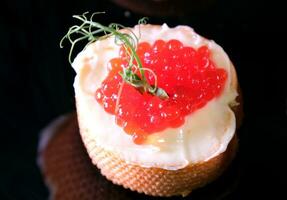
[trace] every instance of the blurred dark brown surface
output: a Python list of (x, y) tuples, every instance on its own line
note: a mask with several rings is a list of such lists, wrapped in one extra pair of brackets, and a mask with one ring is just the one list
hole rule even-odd
[[(143, 15), (121, 7), (111, 1), (99, 0), (72, 0), (68, 1), (44, 0), (3, 0), (0, 7), (1, 14), (0, 21), (0, 101), (1, 105), (0, 118), (1, 128), (0, 163), (0, 199), (47, 199), (48, 192), (36, 163), (38, 137), (39, 131), (53, 119), (63, 113), (69, 112), (74, 109), (73, 84), (74, 73), (67, 60), (68, 46), (64, 49), (59, 49), (59, 41), (69, 27), (75, 23), (71, 16), (75, 14), (80, 14), (86, 11), (106, 11), (107, 15), (99, 16), (98, 20), (103, 23), (119, 22), (127, 26), (133, 26)], [(172, 26), (179, 24), (191, 25), (197, 32), (208, 38), (212, 38), (225, 49), (236, 67), (244, 98), (245, 117), (240, 132), (240, 147), (238, 161), (238, 165), (240, 177), (239, 182), (228, 196), (222, 199), (260, 199), (282, 199), (278, 197), (284, 191), (286, 178), (287, 114), (287, 80), (285, 71), (286, 65), (286, 14), (285, 7), (281, 1), (216, 0), (206, 11), (187, 12), (182, 16), (156, 17), (148, 16), (150, 23), (161, 24), (165, 22)], [(207, 197), (203, 195), (201, 199), (217, 199), (212, 197)]]

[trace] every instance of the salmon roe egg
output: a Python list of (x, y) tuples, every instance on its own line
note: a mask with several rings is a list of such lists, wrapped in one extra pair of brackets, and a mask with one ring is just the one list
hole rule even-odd
[[(109, 74), (102, 83), (100, 88), (97, 89), (95, 96), (97, 101), (104, 109), (108, 113), (115, 115), (117, 125), (122, 127), (127, 134), (131, 135), (135, 144), (143, 144), (148, 135), (154, 133), (170, 128), (176, 128), (183, 125), (185, 116), (189, 115), (206, 105), (207, 102), (219, 96), (223, 91), (227, 77), (227, 72), (221, 68), (217, 68), (210, 58), (211, 52), (207, 46), (201, 46), (198, 50), (188, 46), (184, 46), (179, 40), (173, 39), (168, 41), (157, 40), (152, 44), (145, 42), (139, 43), (137, 49), (137, 53), (144, 67), (150, 69), (156, 74), (158, 86), (166, 91), (169, 96), (169, 98), (163, 100), (148, 93), (140, 93), (137, 89), (123, 81), (119, 73), (125, 67), (127, 67), (126, 59), (127, 53), (125, 48), (120, 48), (119, 56), (110, 60), (108, 64)], [(154, 85), (155, 79), (152, 73), (146, 70), (145, 74), (149, 84)]]

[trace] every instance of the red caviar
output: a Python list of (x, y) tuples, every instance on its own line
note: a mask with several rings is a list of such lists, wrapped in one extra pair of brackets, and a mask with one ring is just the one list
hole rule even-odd
[[(96, 99), (103, 107), (105, 111), (116, 116), (116, 123), (123, 128), (126, 133), (132, 135), (133, 141), (137, 144), (143, 143), (147, 135), (169, 128), (175, 128), (181, 126), (184, 122), (184, 117), (201, 108), (210, 100), (219, 96), (223, 90), (227, 77), (227, 72), (221, 68), (216, 68), (210, 57), (210, 52), (207, 46), (202, 46), (197, 49), (183, 45), (180, 41), (172, 39), (166, 42), (162, 40), (157, 40), (151, 45), (146, 42), (139, 43), (137, 49), (137, 53), (144, 67), (152, 70), (157, 75), (158, 87), (163, 88), (169, 95), (168, 99), (163, 100), (148, 93), (140, 93), (135, 87), (123, 82), (119, 72), (126, 66), (125, 57), (126, 55), (124, 47), (119, 51), (119, 57), (111, 59), (108, 66), (110, 71), (108, 75), (96, 92)], [(146, 70), (145, 74), (148, 81), (152, 86), (155, 83), (154, 76)]]

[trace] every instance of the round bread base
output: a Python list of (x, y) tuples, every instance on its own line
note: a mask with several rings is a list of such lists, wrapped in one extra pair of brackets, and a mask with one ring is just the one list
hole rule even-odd
[[(193, 190), (202, 187), (216, 179), (228, 166), (235, 156), (237, 149), (237, 140), (236, 133), (228, 146), (226, 151), (207, 161), (202, 162), (190, 165), (182, 169), (176, 170), (167, 170), (159, 168), (147, 168), (125, 162), (112, 152), (107, 151), (101, 147), (97, 146), (96, 142), (89, 132), (88, 128), (80, 126), (80, 132), (85, 146), (93, 164), (97, 166), (101, 171), (101, 173), (114, 183), (138, 192), (153, 196), (161, 196), (166, 197), (179, 195), (184, 196), (188, 195)], [(79, 124), (81, 125), (81, 117), (78, 115)]]
[[(39, 145), (38, 163), (41, 169), (43, 176), (50, 191), (50, 199), (59, 200), (74, 200), (115, 199), (113, 200), (122, 199), (140, 199), (158, 199), (127, 190), (122, 187), (115, 185), (102, 176), (99, 170), (92, 163), (81, 140), (76, 114), (73, 113), (59, 118), (50, 124), (42, 133)], [(235, 162), (221, 177), (212, 183), (205, 187), (192, 192), (193, 193), (185, 198), (194, 200), (199, 199), (207, 199), (222, 198), (230, 195), (237, 187), (239, 175), (238, 172), (237, 162)], [(170, 199), (183, 199), (180, 197), (174, 197)]]

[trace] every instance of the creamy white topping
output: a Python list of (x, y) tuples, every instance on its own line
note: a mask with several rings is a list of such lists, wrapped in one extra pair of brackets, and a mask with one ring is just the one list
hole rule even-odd
[[(225, 69), (228, 73), (228, 79), (222, 95), (219, 97), (208, 102), (207, 105), (191, 114), (186, 116), (184, 125), (178, 128), (169, 128), (163, 131), (152, 134), (148, 137), (147, 143), (142, 145), (137, 145), (133, 143), (131, 136), (125, 133), (122, 128), (116, 125), (114, 116), (105, 112), (103, 108), (98, 104), (95, 98), (95, 91), (108, 74), (107, 63), (111, 58), (118, 57), (119, 47), (114, 42), (114, 38), (98, 41), (90, 45), (77, 56), (73, 64), (73, 67), (77, 73), (74, 84), (77, 101), (77, 109), (81, 118), (80, 125), (82, 128), (87, 129), (98, 145), (109, 151), (111, 151), (127, 162), (140, 165), (146, 167), (157, 167), (172, 170), (183, 168), (190, 164), (206, 161), (216, 156), (225, 151), (235, 132), (235, 117), (233, 112), (228, 105), (236, 100), (237, 93), (236, 88), (231, 86), (231, 69), (232, 65), (228, 57), (221, 47), (214, 42), (206, 39), (195, 33), (190, 27), (184, 26), (178, 26), (174, 28), (170, 28), (165, 24), (161, 26), (149, 25), (141, 25), (140, 29), (141, 33), (140, 43), (144, 41), (151, 43), (158, 39), (168, 40), (173, 39), (178, 39), (186, 46), (190, 46), (197, 48), (203, 45), (207, 45), (211, 51), (211, 58), (217, 67)], [(139, 25), (132, 30), (136, 33), (139, 33)]]

